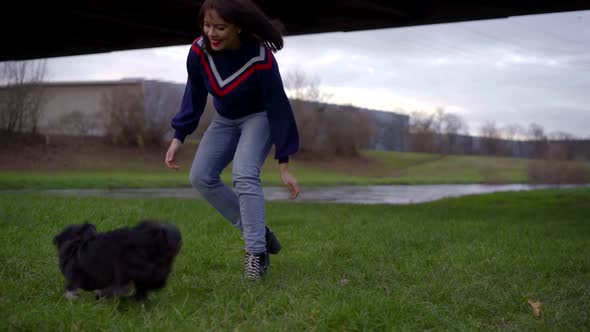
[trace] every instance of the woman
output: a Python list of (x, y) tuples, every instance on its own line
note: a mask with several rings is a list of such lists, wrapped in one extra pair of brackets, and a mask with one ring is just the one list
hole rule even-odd
[[(245, 279), (256, 280), (262, 278), (267, 271), (270, 261), (269, 254), (276, 254), (280, 249), (280, 243), (266, 225), (265, 214), (265, 202), (260, 182), (260, 170), (274, 143), (275, 157), (278, 161), (282, 180), (289, 190), (291, 199), (297, 198), (300, 190), (297, 180), (288, 170), (289, 156), (297, 152), (299, 147), (299, 136), (291, 106), (284, 90), (278, 66), (272, 54), (283, 48), (283, 41), (280, 31), (256, 5), (248, 0), (207, 0), (202, 5), (199, 14), (199, 23), (203, 33), (191, 46), (187, 60), (188, 81), (180, 109), (170, 123), (175, 130), (174, 138), (167, 152), (165, 162), (170, 169), (179, 169), (174, 159), (186, 136), (196, 130), (209, 93), (213, 96), (216, 113), (200, 143), (190, 173), (190, 182), (213, 207), (242, 232), (245, 243)], [(233, 191), (220, 180), (220, 173), (233, 160)]]

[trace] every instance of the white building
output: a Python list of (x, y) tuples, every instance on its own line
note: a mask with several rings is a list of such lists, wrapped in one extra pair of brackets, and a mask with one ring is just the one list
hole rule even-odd
[[(184, 89), (184, 84), (179, 84), (139, 79), (126, 79), (117, 81), (48, 82), (42, 84), (43, 101), (40, 105), (40, 116), (36, 126), (39, 133), (49, 135), (106, 135), (113, 117), (126, 117), (122, 120), (142, 121), (144, 128), (150, 128), (154, 126), (169, 126), (170, 119), (178, 110)], [(0, 98), (10, 91), (5, 87), (0, 87)]]

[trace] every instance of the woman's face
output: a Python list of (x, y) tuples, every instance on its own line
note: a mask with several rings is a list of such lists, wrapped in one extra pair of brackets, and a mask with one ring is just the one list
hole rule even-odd
[(239, 28), (233, 24), (227, 22), (222, 19), (215, 10), (211, 9), (206, 11), (204, 21), (203, 32), (209, 40), (213, 50), (218, 51), (228, 49), (234, 49), (240, 47), (240, 41), (238, 36)]

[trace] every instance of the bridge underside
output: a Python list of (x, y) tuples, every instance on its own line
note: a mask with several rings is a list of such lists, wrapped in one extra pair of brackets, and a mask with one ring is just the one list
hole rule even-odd
[[(84, 1), (58, 0), (38, 3), (22, 0), (12, 4), (13, 8), (5, 7), (2, 14), (1, 26), (3, 44), (0, 51), (0, 61), (53, 57), (188, 44), (199, 34), (196, 18), (201, 1), (186, 0), (104, 0)], [(403, 0), (399, 1), (381, 0), (263, 0), (258, 2), (271, 17), (281, 20), (287, 28), (287, 35), (295, 35), (342, 31), (351, 31), (499, 18), (522, 15), (539, 14), (590, 9), (590, 0), (484, 0), (480, 1), (454, 0)]]

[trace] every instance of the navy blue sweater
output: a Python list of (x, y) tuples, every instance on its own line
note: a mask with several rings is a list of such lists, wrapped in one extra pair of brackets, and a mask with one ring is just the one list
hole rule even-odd
[(187, 60), (187, 66), (188, 78), (183, 98), (179, 112), (172, 119), (171, 124), (175, 131), (174, 137), (184, 142), (185, 138), (196, 130), (207, 100), (207, 95), (212, 94), (215, 108), (221, 116), (231, 119), (235, 119), (252, 114), (265, 111), (268, 117), (272, 142), (275, 146), (275, 158), (281, 163), (288, 161), (289, 156), (297, 152), (299, 147), (299, 136), (291, 105), (285, 93), (277, 63), (271, 51), (261, 43), (244, 41), (238, 49), (213, 52), (206, 51), (201, 36), (192, 43)]

